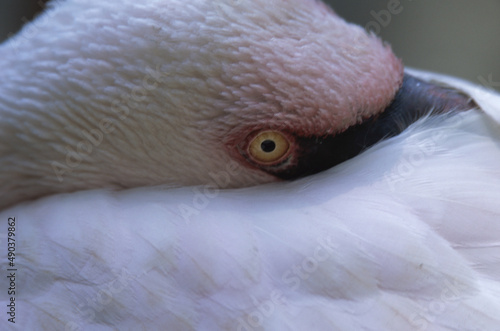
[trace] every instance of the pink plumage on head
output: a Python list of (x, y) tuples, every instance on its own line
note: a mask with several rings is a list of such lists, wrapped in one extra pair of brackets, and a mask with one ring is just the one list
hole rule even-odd
[[(257, 131), (275, 129), (286, 136), (303, 137), (333, 135), (382, 112), (393, 98), (401, 83), (403, 75), (402, 65), (385, 44), (359, 27), (345, 22), (320, 1), (308, 0), (195, 0), (186, 2), (181, 0), (146, 1), (120, 0), (120, 9), (115, 11), (117, 1), (73, 0), (54, 2), (54, 7), (36, 22), (36, 35), (26, 29), (0, 47), (2, 72), (6, 78), (0, 100), (3, 113), (9, 114), (9, 121), (3, 121), (1, 133), (7, 136), (4, 155), (15, 151), (16, 156), (0, 157), (1, 169), (13, 169), (0, 177), (7, 187), (13, 187), (12, 202), (55, 193), (102, 187), (126, 188), (164, 183), (175, 185), (199, 185), (213, 182), (210, 174), (237, 160), (245, 171), (231, 180), (232, 187), (246, 186), (278, 180), (275, 175), (248, 163), (238, 147)], [(73, 152), (84, 141), (82, 132), (95, 132), (104, 117), (114, 120), (117, 128), (78, 163), (78, 170), (68, 166), (68, 144)], [(64, 170), (64, 182), (54, 175), (53, 164)], [(28, 126), (35, 127), (22, 136), (10, 134)], [(146, 85), (143, 101), (136, 92)], [(19, 182), (30, 188), (29, 192), (19, 187)], [(35, 142), (41, 139), (48, 142), (44, 145)], [(296, 156), (294, 161), (307, 156)], [(87, 120), (74, 122), (74, 118)]]
[(233, 58), (224, 66), (225, 76), (229, 81), (224, 96), (233, 102), (226, 110), (228, 114), (222, 119), (227, 123), (239, 122), (243, 119), (248, 119), (252, 126), (273, 126), (286, 127), (303, 136), (337, 133), (383, 111), (392, 100), (402, 82), (403, 68), (401, 61), (393, 54), (389, 46), (373, 35), (369, 34), (360, 27), (345, 22), (319, 1), (293, 1), (286, 10), (262, 9), (260, 16), (252, 16), (251, 12), (243, 15), (259, 27), (259, 21), (265, 20), (267, 24), (260, 29), (242, 30), (239, 38), (231, 38), (225, 46), (232, 50)]

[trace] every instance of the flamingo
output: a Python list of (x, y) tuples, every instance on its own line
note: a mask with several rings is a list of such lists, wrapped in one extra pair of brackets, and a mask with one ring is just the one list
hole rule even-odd
[(0, 297), (5, 312), (1, 329), (58, 330), (495, 330), (500, 324), (500, 262), (499, 149), (500, 97), (491, 91), (451, 77), (406, 69), (385, 43), (356, 26), (346, 23), (325, 5), (313, 0), (198, 1), (150, 0), (144, 2), (67, 0), (52, 2), (52, 8), (0, 48), (0, 66), (5, 78), (0, 85), (0, 163), (2, 239), (5, 254), (1, 259), (5, 288)]

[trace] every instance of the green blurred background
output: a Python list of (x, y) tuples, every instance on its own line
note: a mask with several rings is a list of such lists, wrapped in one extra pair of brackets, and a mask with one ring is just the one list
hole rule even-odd
[[(483, 85), (491, 77), (494, 84), (487, 84), (500, 91), (500, 0), (402, 0), (398, 1), (390, 0), (379, 1), (375, 0), (325, 0), (337, 13), (349, 21), (380, 31), (379, 35), (391, 44), (394, 51), (408, 66), (459, 76)], [(399, 14), (391, 14), (389, 23), (386, 15), (380, 15), (381, 11), (387, 13), (391, 3), (400, 3), (398, 10)]]
[[(392, 45), (394, 51), (409, 66), (450, 74), (466, 78), (474, 82), (483, 84), (491, 79), (493, 87), (500, 90), (500, 0), (494, 0), (382, 0), (324, 0), (341, 16), (364, 27), (369, 27)], [(10, 33), (15, 33), (24, 22), (31, 19), (35, 13), (41, 10), (46, 0), (0, 0), (0, 40), (5, 39)], [(389, 15), (391, 6), (398, 9)]]

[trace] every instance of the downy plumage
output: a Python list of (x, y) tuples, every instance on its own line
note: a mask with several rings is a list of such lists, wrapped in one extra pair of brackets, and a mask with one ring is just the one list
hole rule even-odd
[[(406, 72), (423, 80), (454, 87), (473, 98), (480, 108), (422, 117), (397, 136), (375, 144), (361, 154), (329, 170), (298, 180), (237, 189), (223, 188), (277, 180), (273, 175), (221, 156), (209, 148), (195, 158), (199, 165), (187, 159), (196, 156), (198, 137), (191, 142), (194, 129), (181, 120), (169, 130), (191, 132), (176, 138), (190, 146), (190, 155), (173, 160), (186, 175), (204, 166), (195, 187), (171, 188), (175, 184), (190, 184), (190, 180), (167, 180), (165, 185), (118, 191), (103, 189), (55, 195), (0, 211), (0, 219), (16, 218), (15, 288), (16, 324), (9, 322), (7, 313), (0, 321), (1, 329), (44, 330), (457, 330), (496, 330), (500, 324), (500, 221), (500, 148), (500, 96), (453, 78), (413, 71)], [(35, 59), (15, 40), (0, 51), (17, 44), (19, 61), (28, 58), (35, 62), (22, 74), (14, 59), (1, 69), (17, 73), (0, 87), (13, 93), (2, 97), (2, 129), (9, 128), (17, 147), (20, 141), (39, 142), (46, 138), (56, 151), (81, 139), (77, 130), (90, 129), (100, 115), (65, 117), (63, 110), (110, 113), (111, 101), (137, 86), (130, 77), (140, 84), (144, 76), (135, 76), (133, 64), (106, 68), (106, 62), (132, 61), (144, 69), (153, 53), (106, 48), (82, 39), (53, 36), (53, 46), (64, 46), (63, 40), (87, 62), (75, 62), (68, 72), (82, 78), (78, 82), (63, 79), (58, 72), (42, 85), (37, 69), (64, 65), (44, 45), (51, 34), (27, 38), (27, 44), (47, 50)], [(138, 155), (155, 157), (156, 153), (145, 147), (162, 143), (164, 121), (147, 117), (169, 108), (163, 93), (186, 105), (181, 114), (202, 99), (188, 88), (206, 63), (202, 61), (189, 72), (182, 65), (168, 81), (192, 92), (192, 98), (154, 88), (147, 102), (139, 105), (136, 116), (147, 127), (118, 125), (115, 131), (125, 138), (114, 145), (105, 141), (65, 179), (65, 189), (52, 189), (57, 180), (26, 175), (30, 171), (52, 171), (34, 150), (48, 147), (20, 144), (22, 157), (2, 159), (2, 195), (8, 195), (4, 182), (17, 164), (25, 175), (7, 183), (21, 192), (3, 206), (44, 194), (105, 186), (144, 186), (164, 175), (159, 166), (138, 159)], [(311, 24), (312, 17), (331, 22), (333, 15), (313, 1), (290, 1), (306, 12), (294, 11), (279, 1), (256, 1), (182, 2), (164, 0), (133, 4), (124, 0), (118, 9), (115, 2), (90, 3), (103, 10), (82, 7), (82, 11), (69, 15), (71, 6), (84, 6), (80, 1), (57, 2), (50, 20), (38, 28), (39, 34), (58, 24), (90, 29), (89, 40), (108, 32), (136, 33), (133, 48), (140, 44), (163, 43), (133, 29), (138, 26), (147, 27), (151, 13), (140, 9), (158, 5), (158, 15), (181, 15), (183, 8), (190, 8), (190, 20), (169, 21), (172, 30), (164, 35), (189, 45), (191, 26), (208, 17), (224, 17), (213, 26), (224, 30), (225, 20), (245, 26), (246, 14), (238, 15), (243, 5), (254, 24), (269, 40), (268, 47), (288, 48), (284, 41), (266, 30), (272, 18), (303, 26), (305, 30), (282, 29), (306, 49), (320, 50), (324, 44), (310, 45), (324, 27)], [(376, 106), (358, 108), (376, 114), (394, 98), (395, 90), (388, 82)], [(320, 78), (329, 69), (314, 61), (296, 69)], [(369, 45), (358, 53), (342, 53), (347, 58), (370, 54), (370, 46), (378, 45), (374, 37), (360, 37)], [(338, 133), (342, 124), (356, 124), (362, 115), (356, 114), (345, 123), (332, 121), (324, 130)], [(115, 167), (103, 174), (98, 154), (107, 155)], [(218, 101), (223, 109), (225, 103), (246, 99), (238, 93)], [(362, 88), (346, 99), (360, 97), (369, 102), (377, 93), (365, 95)], [(12, 295), (1, 290), (0, 300), (7, 311)], [(122, 178), (126, 169), (127, 183), (110, 181), (115, 170)], [(214, 58), (237, 56), (229, 49), (218, 51)], [(298, 79), (296, 89), (319, 93)], [(388, 81), (401, 83), (402, 75), (397, 69)], [(98, 26), (103, 18), (124, 23)], [(237, 117), (222, 124), (214, 117), (215, 125), (236, 125)], [(47, 105), (55, 106), (57, 116), (42, 110)], [(208, 80), (207, 87), (221, 88), (215, 80)], [(8, 270), (8, 259), (3, 256), (1, 270)], [(457, 97), (447, 92), (433, 100)], [(67, 130), (59, 130), (57, 124), (67, 121)], [(392, 58), (383, 45), (379, 54)], [(320, 91), (338, 88), (324, 83)], [(165, 31), (165, 27), (152, 25), (152, 31)], [(293, 106), (296, 99), (277, 101)], [(148, 128), (156, 133), (144, 141)], [(221, 41), (233, 37), (220, 32)], [(2, 140), (3, 151), (12, 146)], [(206, 9), (218, 3), (215, 13)], [(281, 110), (276, 116), (293, 116)], [(344, 81), (355, 83), (356, 74)], [(8, 237), (4, 226), (0, 238)], [(188, 52), (177, 57), (192, 58)], [(237, 90), (247, 91), (243, 83)], [(40, 191), (29, 192), (32, 185)], [(72, 55), (60, 54), (65, 60)]]

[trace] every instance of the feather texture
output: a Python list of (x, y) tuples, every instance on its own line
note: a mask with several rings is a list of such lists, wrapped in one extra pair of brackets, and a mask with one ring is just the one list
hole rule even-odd
[[(261, 0), (245, 1), (223, 0), (151, 0), (139, 2), (135, 0), (68, 0), (52, 2), (52, 7), (18, 34), (0, 46), (0, 70), (3, 79), (0, 85), (0, 192), (0, 209), (22, 201), (47, 195), (93, 188), (128, 188), (169, 183), (174, 186), (201, 185), (212, 182), (210, 171), (224, 168), (232, 161), (248, 164), (237, 148), (251, 132), (273, 128), (304, 136), (321, 136), (342, 131), (365, 118), (381, 112), (390, 103), (402, 80), (403, 66), (386, 44), (357, 26), (345, 22), (318, 0)], [(276, 177), (249, 165), (229, 182), (234, 188), (277, 181)]]
[[(500, 113), (499, 97), (469, 84), (431, 74), (412, 71), (413, 75), (460, 87), (478, 99), (483, 109), (422, 119), (399, 136), (378, 144), (361, 155), (325, 172), (293, 182), (278, 183), (236, 190), (219, 190), (210, 186), (167, 189), (160, 187), (135, 189), (118, 193), (102, 190), (59, 195), (20, 205), (0, 213), (0, 220), (16, 217), (16, 259), (16, 328), (29, 330), (283, 330), (497, 330), (500, 324), (500, 204), (500, 135), (498, 124), (491, 120)], [(6, 291), (0, 291), (1, 304), (4, 308), (10, 302)], [(4, 316), (0, 321), (3, 331), (13, 326)], [(3, 270), (8, 269), (4, 253), (1, 260)], [(7, 238), (6, 227), (2, 227), (0, 238)], [(221, 179), (231, 174), (219, 173)]]

